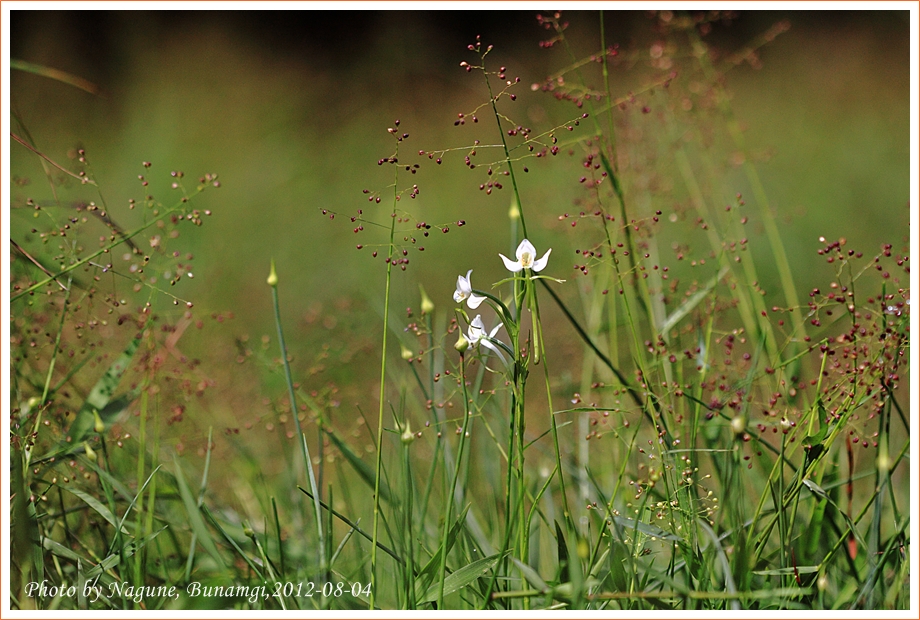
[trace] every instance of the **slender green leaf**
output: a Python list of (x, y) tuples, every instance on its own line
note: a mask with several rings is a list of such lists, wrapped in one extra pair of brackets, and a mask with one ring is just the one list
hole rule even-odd
[(764, 570), (759, 570), (753, 571), (754, 574), (766, 576), (789, 576), (799, 574), (809, 574), (817, 572), (820, 568), (817, 566), (800, 566), (796, 567), (785, 567), (776, 569)]
[(551, 589), (549, 585), (538, 573), (537, 571), (530, 566), (522, 562), (516, 558), (512, 558), (512, 560), (515, 565), (521, 572), (527, 582), (534, 588), (542, 592), (546, 592)]
[(197, 500), (192, 496), (177, 457), (174, 461), (175, 467), (175, 478), (187, 515), (189, 524), (197, 538), (204, 548), (215, 560), (222, 571), (227, 568), (206, 526), (199, 510)]
[[(119, 527), (117, 519), (107, 507), (94, 497), (78, 489), (68, 486), (64, 486), (63, 488), (83, 501), (100, 515), (113, 526)], [(126, 535), (131, 534), (121, 525), (121, 532)]]
[(98, 95), (101, 93), (99, 86), (85, 79), (57, 69), (38, 64), (16, 59), (10, 59), (9, 64), (9, 68), (19, 70), (55, 80), (75, 87), (85, 91), (91, 94)]
[(87, 572), (85, 576), (85, 580), (91, 580), (118, 565), (122, 558), (128, 558), (132, 556), (167, 529), (164, 525), (164, 527), (146, 536), (135, 543), (131, 543), (124, 546), (121, 553), (113, 553), (109, 555)]
[[(465, 587), (491, 570), (500, 559), (501, 554), (497, 554), (477, 560), (455, 571), (444, 580), (444, 595), (448, 595)], [(439, 593), (439, 583), (434, 583), (419, 601), (421, 603), (428, 603), (437, 600)]]
[(228, 533), (224, 528), (217, 520), (205, 504), (200, 507), (210, 523), (221, 535), (228, 544), (236, 551), (237, 555), (247, 563), (259, 580), (264, 580), (263, 573), (250, 557)]
[(626, 528), (639, 531), (647, 535), (658, 539), (674, 541), (683, 541), (680, 537), (655, 526), (639, 521), (625, 517), (615, 516), (614, 521)]
[(568, 548), (564, 533), (559, 524), (558, 521), (554, 521), (556, 536), (558, 563), (560, 572), (559, 579), (560, 582), (566, 582), (570, 581), (569, 563)]
[[(375, 474), (374, 469), (355, 454), (347, 444), (338, 437), (332, 429), (324, 428), (323, 430), (341, 452), (346, 459), (364, 481), (373, 489), (375, 486)], [(391, 493), (385, 481), (380, 480), (380, 496), (384, 501), (391, 502)]]
[[(432, 556), (423, 568), (418, 572), (416, 584), (416, 600), (422, 603), (422, 593), (428, 591), (431, 584), (435, 577), (435, 571), (440, 565), (440, 555), (443, 549), (439, 546), (437, 551)], [(469, 504), (462, 511), (448, 534), (446, 552), (449, 553), (459, 535), (469, 509)], [(437, 590), (438, 582), (431, 587)], [(435, 590), (435, 596), (434, 601), (438, 597)]]
[(43, 548), (49, 551), (56, 556), (78, 562), (89, 564), (93, 563), (86, 558), (69, 548), (64, 546), (50, 538), (42, 536), (41, 541)]

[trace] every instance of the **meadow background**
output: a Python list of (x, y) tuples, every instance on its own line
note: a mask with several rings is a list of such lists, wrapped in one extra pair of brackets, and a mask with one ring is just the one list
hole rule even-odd
[[(421, 320), (420, 283), (440, 313), (451, 317), (456, 276), (471, 268), (481, 288), (505, 276), (496, 252), (514, 253), (508, 231), (509, 187), (486, 195), (483, 168), (466, 169), (462, 150), (445, 154), (441, 166), (417, 151), (441, 151), (494, 139), (494, 120), (455, 126), (456, 119), (488, 100), (481, 81), (461, 68), (477, 35), (494, 47), (488, 63), (520, 78), (513, 118), (540, 131), (566, 123), (583, 111), (531, 86), (572, 63), (560, 44), (546, 49), (537, 44), (548, 37), (533, 11), (291, 12), (93, 11), (12, 11), (10, 57), (74, 74), (100, 87), (96, 95), (34, 73), (11, 72), (12, 132), (29, 135), (37, 151), (76, 172), (82, 148), (99, 191), (55, 171), (53, 191), (38, 156), (11, 141), (10, 235), (26, 249), (39, 247), (30, 200), (105, 201), (108, 215), (125, 231), (142, 224), (143, 212), (128, 205), (148, 193), (168, 205), (175, 199), (173, 171), (183, 171), (190, 187), (205, 174), (218, 174), (219, 185), (194, 198), (193, 208), (210, 211), (199, 228), (184, 227), (178, 238), (162, 239), (166, 269), (184, 276), (164, 294), (145, 288), (136, 297), (129, 279), (103, 275), (105, 293), (151, 304), (163, 325), (182, 326), (162, 364), (174, 377), (150, 403), (161, 410), (156, 442), (166, 464), (181, 456), (190, 480), (200, 478), (206, 457), (212, 460), (208, 498), (264, 528), (273, 491), (296, 503), (288, 475), (297, 447), (284, 420), (287, 391), (279, 366), (272, 298), (266, 280), (273, 259), (278, 273), (281, 315), (296, 382), (369, 463), (374, 456), (373, 435), (362, 428), (362, 411), (371, 418), (378, 406), (385, 264), (369, 254), (386, 240), (372, 225), (356, 234), (350, 218), (363, 208), (365, 219), (388, 225), (387, 191), (393, 168), (377, 162), (392, 154), (394, 120), (409, 137), (402, 149), (419, 170), (400, 179), (401, 185), (418, 184), (419, 195), (398, 205), (433, 228), (422, 252), (412, 251), (407, 271), (392, 275), (390, 358), (399, 365), (400, 345), (418, 347), (406, 325)], [(886, 243), (905, 254), (909, 235), (909, 41), (907, 12), (739, 12), (714, 20), (704, 40), (723, 57), (738, 52), (780, 23), (784, 31), (725, 74), (723, 83), (747, 145), (743, 154), (725, 136), (725, 122), (700, 103), (686, 109), (718, 163), (723, 185), (702, 188), (718, 204), (726, 187), (750, 200), (753, 191), (742, 165), (752, 159), (774, 210), (800, 297), (830, 281), (820, 237), (872, 255)], [(532, 159), (518, 178), (533, 241), (540, 252), (552, 246), (551, 275), (569, 282), (555, 290), (579, 312), (587, 296), (574, 251), (587, 246), (559, 216), (580, 211), (580, 154)], [(684, 243), (682, 208), (689, 202), (669, 154), (676, 141), (665, 95), (652, 93), (622, 110), (620, 142), (639, 173), (631, 195), (644, 214), (662, 210), (662, 248)], [(605, 16), (606, 44), (619, 46), (610, 77), (612, 96), (626, 96), (672, 70), (660, 61), (670, 53), (670, 35), (654, 13), (609, 11)], [(543, 319), (554, 372), (552, 390), (561, 410), (581, 385), (583, 348), (556, 307), (546, 302)], [(761, 223), (755, 215), (747, 229), (767, 307), (786, 303)], [(89, 364), (70, 395), (75, 405), (131, 337), (113, 324), (99, 333), (99, 346), (114, 348)], [(598, 51), (598, 14), (566, 11), (566, 38), (578, 59)], [(349, 495), (370, 494), (327, 443), (325, 476), (352, 505), (367, 506)], [(387, 394), (395, 402), (415, 380), (403, 368)], [(136, 435), (136, 414), (118, 420), (115, 433)], [(107, 230), (93, 218), (81, 230), (91, 239)], [(284, 539), (306, 525), (291, 516)], [(364, 190), (382, 193), (384, 203), (369, 202)], [(679, 83), (685, 56), (672, 59)], [(897, 497), (906, 499), (906, 477), (900, 477)], [(150, 235), (140, 235), (138, 245), (152, 247)], [(427, 419), (416, 411), (413, 429)], [(869, 453), (858, 463), (872, 468)]]

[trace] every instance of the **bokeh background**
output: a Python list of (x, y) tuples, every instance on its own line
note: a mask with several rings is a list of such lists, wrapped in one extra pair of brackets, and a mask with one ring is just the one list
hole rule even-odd
[[(394, 277), (394, 307), (401, 321), (406, 307), (418, 308), (420, 282), (440, 309), (449, 310), (457, 274), (472, 268), (482, 286), (504, 276), (496, 251), (507, 251), (509, 189), (484, 194), (484, 171), (465, 168), (462, 150), (445, 155), (441, 167), (416, 153), (496, 140), (492, 120), (456, 127), (453, 121), (488, 101), (481, 77), (459, 68), (476, 36), (495, 47), (488, 62), (522, 79), (514, 118), (541, 131), (572, 118), (581, 111), (529, 87), (572, 63), (563, 48), (538, 45), (547, 36), (532, 11), (14, 11), (11, 15), (11, 57), (82, 76), (102, 89), (98, 96), (30, 73), (12, 72), (11, 105), (43, 153), (70, 166), (76, 148), (83, 148), (114, 220), (128, 230), (141, 222), (127, 200), (144, 196), (137, 177), (145, 174), (151, 194), (170, 205), (170, 171), (181, 170), (190, 178), (218, 172), (222, 187), (201, 196), (196, 206), (213, 211), (200, 229), (182, 233), (181, 248), (193, 255), (194, 279), (184, 279), (172, 292), (192, 302), (206, 326), (183, 337), (183, 350), (198, 358), (213, 388), (196, 406), (201, 422), (227, 425), (268, 415), (259, 394), (283, 395), (279, 376), (236, 364), (238, 345), (275, 334), (267, 278), (270, 259), (276, 260), (289, 343), (301, 381), (348, 390), (348, 397), (375, 410), (385, 264), (368, 250), (385, 239), (372, 227), (356, 236), (348, 217), (363, 208), (366, 219), (386, 223), (392, 168), (376, 164), (393, 153), (393, 121), (411, 137), (401, 147), (420, 170), (401, 182), (420, 185), (418, 197), (402, 206), (417, 219), (452, 228), (425, 241), (425, 253), (412, 253), (409, 270)], [(721, 53), (732, 54), (784, 19), (791, 27), (723, 78), (781, 229), (801, 294), (828, 281), (817, 237), (847, 238), (850, 246), (871, 254), (883, 243), (906, 244), (909, 218), (909, 15), (906, 11), (739, 12), (714, 24), (705, 41)], [(554, 276), (572, 278), (569, 254), (580, 245), (558, 222), (559, 214), (578, 208), (578, 157), (566, 164), (534, 160), (521, 188), (536, 248), (554, 247)], [(650, 13), (607, 11), (605, 37), (622, 51), (610, 82), (614, 94), (624, 95), (663, 74), (653, 51), (663, 39)], [(47, 200), (52, 196), (37, 157), (12, 142), (11, 236), (29, 236), (25, 199)], [(598, 50), (598, 15), (570, 11), (568, 37), (578, 58)], [(637, 198), (636, 204), (670, 213), (680, 198), (666, 192)], [(628, 138), (634, 143), (653, 143), (658, 100), (651, 97), (644, 133)], [(780, 291), (775, 271), (763, 268), (761, 285), (772, 295)], [(70, 185), (69, 199), (97, 200), (96, 191)], [(753, 227), (751, 249), (769, 259), (769, 247)], [(382, 205), (369, 204), (364, 189), (383, 192)], [(736, 191), (750, 193), (743, 173), (736, 172)], [(322, 209), (340, 214), (331, 221)]]

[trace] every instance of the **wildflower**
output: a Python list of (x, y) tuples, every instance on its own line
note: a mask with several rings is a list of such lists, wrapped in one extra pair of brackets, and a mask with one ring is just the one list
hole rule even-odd
[(468, 306), (472, 309), (476, 309), (486, 298), (475, 294), (473, 294), (471, 285), (470, 276), (473, 270), (468, 270), (466, 277), (458, 275), (457, 286), (454, 296), (454, 302), (461, 303), (466, 299)]
[(486, 335), (486, 329), (482, 320), (481, 315), (477, 314), (470, 324), (467, 334), (467, 338), (471, 346), (481, 345), (495, 352), (504, 364), (508, 363), (501, 351), (496, 344), (495, 336), (503, 324), (499, 322), (493, 330)]
[(539, 260), (535, 260), (536, 250), (532, 243), (525, 238), (519, 245), (516, 251), (516, 255), (517, 261), (513, 261), (501, 254), (499, 254), (508, 270), (515, 273), (522, 271), (524, 269), (531, 269), (535, 272), (539, 272), (545, 268), (552, 249), (549, 249)]

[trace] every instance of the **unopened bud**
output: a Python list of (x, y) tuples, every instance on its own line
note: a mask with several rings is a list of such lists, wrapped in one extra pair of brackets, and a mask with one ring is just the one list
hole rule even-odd
[(890, 471), (893, 465), (892, 459), (891, 459), (886, 450), (882, 450), (876, 461), (877, 467), (881, 475), (886, 475)]
[(403, 360), (410, 361), (414, 358), (414, 353), (404, 345), (401, 345), (401, 356)]
[(461, 331), (459, 335), (458, 339), (454, 346), (455, 349), (462, 355), (469, 348), (470, 344)]
[(408, 420), (406, 420), (405, 426), (401, 435), (401, 440), (403, 444), (408, 445), (412, 443), (415, 439), (415, 436), (412, 431)]
[(821, 574), (818, 579), (816, 584), (819, 592), (823, 592), (827, 590), (828, 586), (828, 579), (826, 574)]
[(509, 218), (512, 220), (519, 220), (521, 216), (520, 208), (516, 199), (513, 199), (509, 211)]
[(271, 263), (270, 273), (267, 279), (268, 285), (272, 287), (276, 287), (278, 283), (278, 277), (275, 268), (274, 258), (273, 260), (272, 258)]
[(434, 311), (434, 305), (432, 301), (429, 297), (424, 289), (420, 283), (419, 286), (421, 297), (421, 311), (423, 315), (430, 314)]
[(93, 413), (94, 417), (94, 429), (96, 433), (102, 433), (105, 429), (105, 425), (99, 414), (97, 410), (94, 409)]
[(83, 445), (85, 450), (85, 454), (88, 459), (92, 461), (96, 461), (97, 457), (95, 452), (86, 441)]
[(743, 418), (739, 416), (732, 419), (731, 424), (732, 429), (735, 434), (738, 435), (742, 434), (744, 431), (746, 426), (745, 422)]

